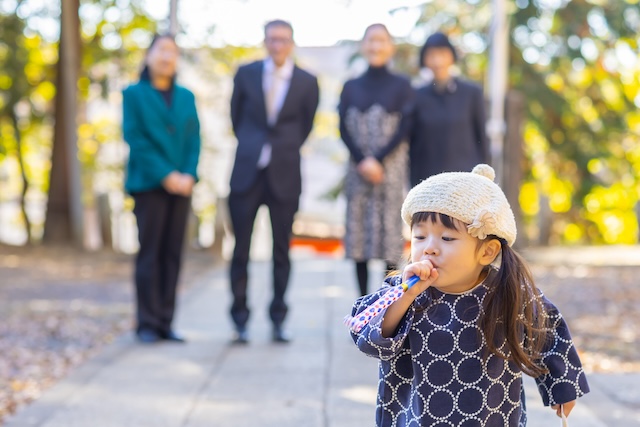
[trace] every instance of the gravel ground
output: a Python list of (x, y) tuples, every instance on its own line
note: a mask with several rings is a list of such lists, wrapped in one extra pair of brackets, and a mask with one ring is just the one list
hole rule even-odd
[[(85, 253), (65, 248), (20, 248), (0, 246), (0, 421), (19, 407), (39, 397), (42, 392), (64, 376), (72, 368), (81, 363), (123, 332), (132, 329), (133, 320), (132, 256), (107, 252)], [(181, 290), (187, 289), (190, 282), (212, 264), (213, 258), (210, 253), (202, 251), (188, 253), (183, 270)]]
[(532, 269), (537, 285), (554, 304), (558, 307), (568, 323), (575, 342), (581, 354), (581, 359), (587, 372), (640, 372), (640, 333), (637, 328), (640, 323), (640, 266), (603, 267), (581, 266), (570, 267), (558, 266), (553, 267), (533, 265)]
[[(131, 329), (133, 312), (132, 293), (132, 256), (108, 252), (84, 253), (68, 249), (0, 247), (0, 421), (18, 407), (36, 399), (47, 388), (120, 334)], [(640, 337), (636, 327), (640, 322), (640, 266), (628, 267), (557, 266), (531, 264), (538, 285), (551, 301), (555, 303), (567, 319), (587, 372), (640, 372)], [(181, 290), (187, 289), (191, 281), (212, 265), (213, 256), (207, 251), (191, 251), (186, 257)]]

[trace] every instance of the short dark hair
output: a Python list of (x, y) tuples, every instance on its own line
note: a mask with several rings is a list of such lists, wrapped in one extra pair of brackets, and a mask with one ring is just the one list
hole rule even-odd
[[(177, 45), (174, 35), (169, 33), (163, 33), (161, 34), (155, 33), (150, 43), (145, 52), (145, 58), (148, 53), (159, 40), (166, 38), (171, 40)], [(148, 66), (145, 62), (142, 70), (139, 77), (140, 80), (150, 80), (150, 74)], [(174, 74), (172, 81), (175, 82), (176, 77)]]
[(265, 37), (266, 37), (267, 30), (272, 27), (284, 27), (288, 28), (291, 32), (293, 38), (293, 28), (291, 24), (287, 21), (280, 19), (276, 19), (268, 22), (264, 25), (264, 29)]
[(428, 49), (434, 47), (444, 47), (450, 49), (453, 55), (454, 61), (457, 61), (458, 57), (456, 50), (450, 41), (447, 35), (441, 32), (435, 32), (427, 38), (426, 42), (421, 48), (418, 60), (419, 64), (419, 68), (424, 68), (424, 57)]
[(375, 23), (370, 25), (365, 29), (364, 33), (363, 38), (366, 37), (367, 33), (371, 30), (375, 28), (380, 28), (384, 30), (390, 38), (392, 38), (391, 34), (388, 29), (384, 24), (380, 23)]

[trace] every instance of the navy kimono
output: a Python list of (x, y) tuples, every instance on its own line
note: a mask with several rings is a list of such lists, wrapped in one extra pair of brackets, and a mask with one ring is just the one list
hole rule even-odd
[[(359, 349), (368, 355), (380, 359), (376, 422), (378, 427), (462, 426), (504, 427), (526, 425), (525, 403), (522, 382), (522, 370), (514, 363), (493, 355), (484, 358), (484, 337), (478, 326), (478, 321), (487, 289), (483, 283), (462, 294), (447, 294), (431, 288), (419, 295), (400, 323), (396, 335), (388, 338), (382, 336), (381, 326), (384, 312), (374, 318), (358, 334), (352, 333), (352, 337)], [(550, 372), (535, 379), (545, 405), (562, 404), (576, 399), (589, 391), (585, 375), (565, 322), (555, 306), (540, 294), (549, 320), (549, 333), (552, 337), (543, 353), (543, 363)], [(390, 287), (400, 283), (400, 275), (387, 279), (379, 291), (359, 298), (354, 304), (352, 315), (362, 312)]]

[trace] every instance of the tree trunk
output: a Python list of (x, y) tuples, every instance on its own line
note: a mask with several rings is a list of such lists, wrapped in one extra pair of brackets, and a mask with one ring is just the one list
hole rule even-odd
[(503, 161), (503, 182), (502, 187), (513, 211), (519, 233), (515, 246), (519, 248), (527, 246), (528, 242), (527, 235), (522, 219), (522, 213), (519, 201), (520, 190), (523, 178), (524, 145), (523, 128), (526, 114), (525, 107), (525, 100), (522, 93), (515, 91), (511, 91), (507, 93), (506, 102), (506, 130)]
[(80, 59), (80, 26), (78, 12), (79, 0), (61, 0), (61, 29), (59, 51), (59, 58), (57, 66), (57, 89), (55, 103), (55, 125), (47, 209), (43, 239), (43, 243), (56, 244), (71, 244), (82, 245), (82, 212), (80, 175), (77, 154), (77, 127), (76, 122), (77, 100), (77, 83)]
[(176, 35), (179, 29), (178, 18), (177, 19), (178, 0), (170, 0), (170, 7), (168, 21), (169, 19), (169, 33), (174, 36)]
[(26, 208), (26, 196), (29, 186), (29, 182), (26, 173), (22, 147), (22, 143), (21, 134), (19, 128), (17, 116), (13, 110), (11, 110), (10, 115), (14, 131), (14, 135), (16, 142), (16, 148), (18, 161), (20, 168), (22, 183), (22, 191), (20, 199), (20, 207), (25, 226), (25, 230), (27, 235), (27, 240), (26, 244), (29, 245), (32, 243), (32, 234), (31, 225)]

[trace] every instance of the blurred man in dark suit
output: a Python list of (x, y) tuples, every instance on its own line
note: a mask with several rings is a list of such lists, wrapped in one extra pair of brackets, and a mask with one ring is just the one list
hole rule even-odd
[(289, 248), (294, 216), (298, 208), (301, 190), (300, 149), (311, 131), (319, 100), (319, 90), (316, 77), (296, 66), (292, 58), (294, 46), (292, 26), (286, 21), (274, 20), (265, 24), (265, 44), (268, 54), (266, 59), (241, 66), (236, 73), (231, 101), (231, 118), (238, 145), (230, 182), (229, 209), (235, 237), (235, 244), (230, 270), (230, 280), (233, 299), (231, 314), (236, 330), (235, 343), (248, 343), (247, 322), (250, 315), (247, 300), (248, 266), (252, 231), (258, 209), (262, 204), (269, 208), (273, 237), (273, 297), (269, 309), (274, 342), (286, 342), (290, 340), (282, 328), (288, 309), (285, 298), (290, 272)]

